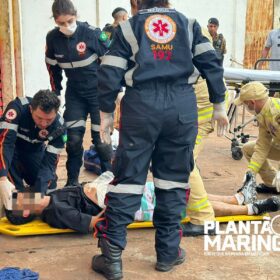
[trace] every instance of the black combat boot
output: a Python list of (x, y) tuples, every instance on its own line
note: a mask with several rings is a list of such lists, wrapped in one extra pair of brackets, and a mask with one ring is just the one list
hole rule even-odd
[(104, 275), (106, 279), (111, 280), (116, 280), (121, 279), (123, 278), (122, 269), (122, 262), (121, 257), (122, 251), (119, 247), (112, 244), (107, 240), (104, 238), (100, 238), (98, 242), (98, 247), (102, 248), (101, 249), (102, 254), (94, 256), (92, 260), (92, 269), (95, 271)]
[(180, 253), (176, 259), (172, 262), (171, 263), (157, 262), (155, 268), (158, 271), (163, 272), (167, 272), (171, 270), (172, 270), (175, 265), (179, 265), (183, 263), (184, 262), (186, 258), (186, 254), (184, 249), (180, 248)]

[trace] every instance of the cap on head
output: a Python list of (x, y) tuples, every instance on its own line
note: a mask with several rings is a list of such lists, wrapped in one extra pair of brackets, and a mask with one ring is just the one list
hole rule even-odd
[(118, 7), (114, 9), (112, 13), (112, 17), (115, 18), (116, 14), (122, 11), (123, 12), (127, 13), (126, 9), (125, 9), (121, 7)]
[(240, 93), (238, 98), (235, 99), (234, 104), (238, 106), (239, 105), (243, 104), (244, 101), (251, 100), (258, 100), (265, 99), (267, 96), (268, 98), (269, 92), (268, 90), (262, 83), (254, 81), (256, 82), (252, 82), (248, 83), (241, 87)]
[(208, 24), (211, 24), (219, 26), (219, 22), (217, 18), (211, 18), (208, 20)]

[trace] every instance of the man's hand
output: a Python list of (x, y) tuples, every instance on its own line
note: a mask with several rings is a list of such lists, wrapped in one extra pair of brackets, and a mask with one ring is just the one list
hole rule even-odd
[(100, 128), (100, 134), (101, 142), (107, 144), (111, 144), (111, 139), (110, 135), (112, 131), (111, 132), (113, 125), (113, 117), (112, 113), (107, 113), (100, 111), (100, 117), (101, 121)]
[(275, 187), (278, 193), (279, 191), (280, 193), (280, 171), (277, 171), (276, 175), (272, 183), (273, 187)]
[(12, 194), (15, 189), (15, 187), (7, 178), (4, 180), (0, 180), (0, 197), (4, 205), (7, 210), (12, 210)]
[(229, 122), (228, 119), (227, 115), (226, 110), (225, 102), (221, 102), (223, 103), (219, 103), (213, 104), (214, 112), (213, 110), (212, 123), (213, 129), (215, 126), (215, 122), (217, 122), (217, 135), (220, 137), (224, 135), (228, 129)]
[(90, 225), (90, 229), (94, 228), (95, 223), (97, 222), (100, 217), (104, 214), (105, 210), (104, 208), (100, 213), (97, 214), (99, 215), (93, 216), (92, 217)]

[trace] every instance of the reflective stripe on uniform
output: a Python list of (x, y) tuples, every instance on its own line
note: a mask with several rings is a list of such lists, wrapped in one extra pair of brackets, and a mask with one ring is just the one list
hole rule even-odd
[[(193, 56), (192, 52), (193, 36), (193, 26), (196, 20), (192, 18), (189, 18), (188, 21), (188, 25), (189, 43), (189, 48), (191, 52), (192, 56)], [(192, 74), (188, 78), (188, 84), (192, 84), (196, 83), (197, 80), (200, 74), (198, 70), (194, 66), (194, 70)]]
[(113, 185), (108, 185), (108, 190), (107, 192), (119, 193), (132, 194), (142, 195), (143, 194), (145, 185), (125, 184), (119, 184), (115, 186)]
[(77, 120), (73, 121), (65, 122), (65, 124), (67, 128), (68, 129), (80, 127), (86, 127), (86, 121), (84, 120)]
[(61, 125), (65, 124), (64, 123), (64, 120), (60, 115), (58, 120)]
[(19, 97), (19, 99), (21, 103), (23, 106), (29, 104), (29, 100), (25, 97)]
[(49, 151), (47, 152), (55, 154), (59, 154), (64, 150), (61, 148), (55, 148), (54, 146), (50, 145), (48, 145), (46, 149), (46, 151)]
[(200, 110), (199, 108), (198, 113), (198, 122), (202, 121), (203, 120), (209, 120), (209, 122), (212, 118), (213, 112), (213, 107), (209, 107), (209, 108), (202, 109)]
[(18, 125), (16, 124), (14, 124), (6, 122), (2, 121), (4, 122), (0, 122), (0, 129), (6, 129), (13, 130), (17, 132), (18, 128)]
[(28, 137), (22, 134), (18, 133), (17, 132), (17, 137), (22, 139), (28, 142), (33, 144), (36, 143), (41, 143), (44, 142), (36, 139), (32, 140)]
[(201, 135), (197, 135), (195, 145), (197, 145), (201, 144), (202, 140), (203, 137)]
[(200, 75), (200, 74), (196, 67), (194, 67), (194, 70), (192, 74), (191, 73), (191, 77), (190, 75), (188, 79), (188, 84), (195, 84), (197, 81)]
[(215, 50), (214, 49), (211, 43), (209, 42), (204, 42), (206, 43), (202, 43), (195, 46), (195, 51), (194, 56), (197, 56), (211, 50)]
[(261, 165), (259, 163), (252, 161), (251, 160), (248, 166), (248, 168), (249, 168), (256, 172), (257, 173), (258, 173), (261, 167)]
[(47, 57), (45, 57), (45, 61), (46, 63), (51, 65), (54, 66), (58, 64), (57, 60), (56, 59), (52, 59)]
[(188, 21), (188, 25), (189, 41), (189, 45), (190, 43), (189, 47), (192, 52), (193, 37), (193, 26), (196, 20), (192, 18), (189, 18)]
[(71, 62), (65, 63), (59, 63), (58, 61), (58, 65), (63, 69), (65, 69), (78, 68), (87, 66), (94, 62), (98, 58), (97, 54), (96, 54), (91, 55), (91, 56), (84, 60)]
[(117, 67), (126, 70), (127, 68), (127, 63), (128, 63), (126, 59), (120, 57), (109, 55), (107, 55), (103, 57), (101, 65), (107, 65)]
[(159, 179), (158, 178), (154, 178), (154, 183), (155, 187), (159, 188), (160, 189), (168, 190), (178, 188), (185, 189), (189, 189), (190, 187), (188, 183), (184, 183), (171, 181)]
[(139, 46), (136, 38), (133, 32), (131, 25), (129, 21), (123, 21), (125, 22), (121, 22), (120, 25), (122, 32), (126, 40), (129, 44), (131, 48), (132, 52), (132, 56), (130, 59), (135, 62), (135, 66), (127, 72), (126, 71), (125, 78), (126, 84), (131, 87), (133, 86), (133, 79), (132, 79), (134, 71), (138, 68), (139, 65), (136, 62), (135, 56), (139, 51)]
[(92, 124), (91, 127), (92, 130), (96, 132), (99, 132), (100, 130), (100, 125)]
[(210, 206), (210, 204), (207, 196), (206, 198), (204, 198), (200, 200), (195, 203), (191, 204), (188, 205), (187, 210), (191, 211), (195, 211), (197, 212), (209, 206)]
[(276, 108), (276, 109), (280, 110), (280, 105), (278, 101), (279, 100), (277, 100), (274, 98), (272, 98), (272, 101)]

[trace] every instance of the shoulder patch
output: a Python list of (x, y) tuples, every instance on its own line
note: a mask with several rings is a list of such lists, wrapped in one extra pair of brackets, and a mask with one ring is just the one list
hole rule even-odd
[(13, 120), (17, 117), (17, 113), (15, 109), (10, 109), (6, 112), (5, 117), (7, 120)]
[(63, 143), (66, 143), (68, 139), (68, 137), (66, 133), (61, 136), (62, 138)]
[(104, 31), (102, 32), (101, 33), (99, 37), (99, 40), (103, 42), (107, 41), (108, 40), (108, 36)]

